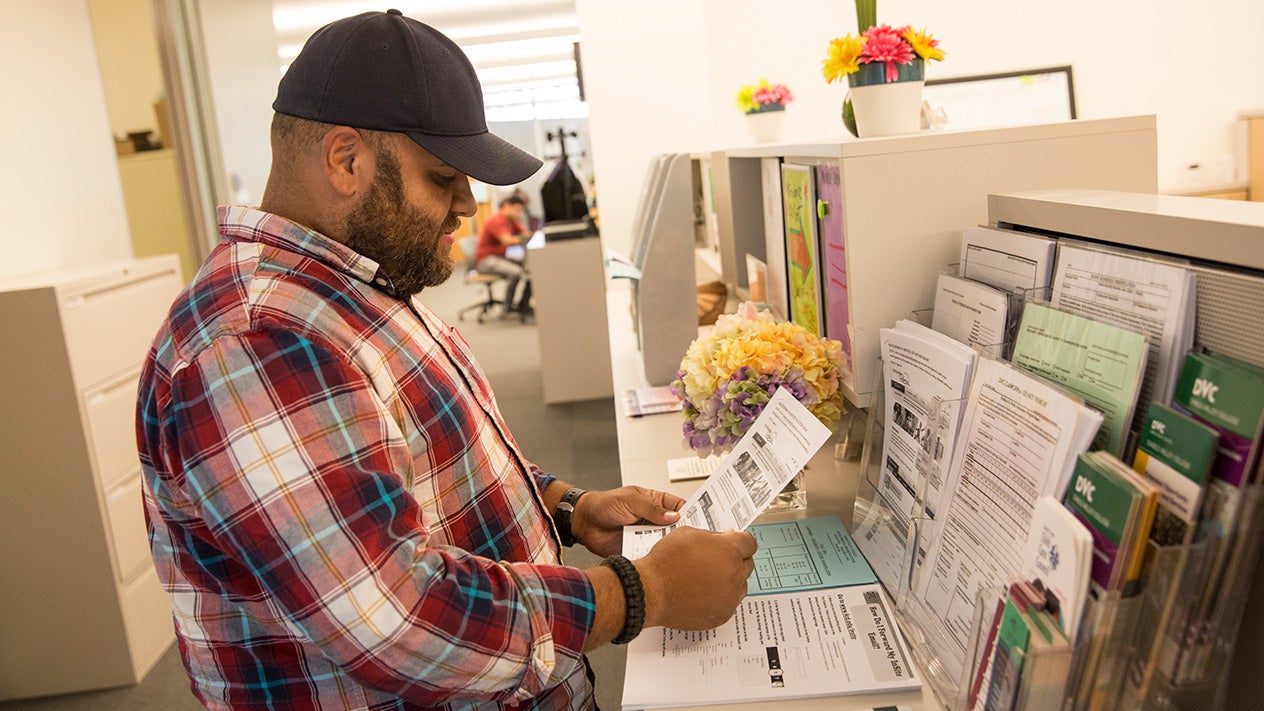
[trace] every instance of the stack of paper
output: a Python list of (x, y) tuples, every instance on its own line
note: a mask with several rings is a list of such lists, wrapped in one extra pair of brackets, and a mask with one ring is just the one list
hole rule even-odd
[[(1060, 244), (1053, 285), (1052, 304), (1056, 308), (1143, 334), (1149, 339), (1149, 355), (1139, 401), (1146, 406), (1150, 401), (1169, 402), (1183, 359), (1193, 342), (1196, 293), (1196, 275), (1181, 263), (1161, 260), (1153, 256), (1064, 240)], [(1131, 429), (1139, 431), (1146, 415), (1144, 406), (1135, 413)]]
[(1119, 327), (1034, 303), (1027, 303), (1015, 341), (1011, 360), (1015, 365), (1037, 374), (1074, 392), (1103, 413), (1104, 419), (1092, 447), (1123, 456), (1147, 360), (1148, 346), (1146, 336)]
[(938, 545), (930, 550), (917, 590), (935, 624), (944, 625), (955, 646), (935, 650), (952, 674), (959, 674), (970, 630), (974, 598), (980, 587), (1002, 584), (1022, 568), (1022, 551), (1030, 529), (1037, 500), (1043, 495), (1060, 496), (1074, 467), (1077, 455), (1087, 448), (1103, 418), (1074, 395), (1004, 362), (986, 358), (978, 362), (948, 480), (947, 502)]
[(1264, 440), (1264, 371), (1257, 367), (1222, 355), (1210, 353), (1189, 353), (1173, 398), (1174, 408), (1215, 429), (1221, 437), (1207, 492), (1200, 537), (1206, 540), (1210, 566), (1205, 574), (1207, 583), (1188, 626), (1186, 646), (1167, 671), (1179, 683), (1199, 680), (1205, 671), (1212, 646), (1216, 643), (1221, 612), (1229, 603), (1225, 594), (1238, 580), (1238, 576), (1251, 574), (1252, 562), (1239, 552), (1245, 549), (1237, 534), (1243, 524), (1239, 519), (1243, 487), (1255, 482), (1251, 475), (1260, 471), (1261, 444)]
[(1020, 708), (1030, 711), (1055, 711), (1061, 708), (1071, 667), (1071, 645), (1051, 611), (1046, 590), (1028, 581), (1017, 580), (1008, 587), (993, 616), (982, 660), (971, 679), (967, 697), (967, 708), (978, 710)]
[(1103, 606), (1101, 613), (1094, 616), (1093, 633), (1085, 654), (1083, 679), (1095, 679), (1094, 688), (1117, 684), (1124, 670), (1125, 655), (1116, 650), (1124, 648), (1118, 640), (1130, 633), (1119, 621), (1118, 598), (1134, 595), (1136, 591), (1135, 581), (1139, 573), (1158, 500), (1158, 488), (1108, 453), (1095, 452), (1079, 457), (1072, 488), (1066, 494), (1065, 504), (1089, 529), (1093, 538), (1092, 592), (1095, 600)]
[(1088, 593), (1093, 555), (1093, 541), (1088, 528), (1069, 510), (1053, 497), (1044, 496), (1038, 500), (1023, 555), (1021, 573), (1024, 579), (1041, 581), (1050, 594), (1058, 600), (1059, 625), (1069, 639), (1074, 640), (1078, 633)]
[(624, 412), (626, 416), (635, 418), (647, 415), (681, 411), (683, 404), (681, 398), (674, 393), (669, 385), (625, 390), (623, 397)]
[(1057, 242), (1051, 238), (1034, 234), (984, 227), (970, 227), (963, 230), (960, 271), (962, 276), (1011, 292), (1018, 291), (1037, 298), (1044, 298), (1040, 291), (1050, 285)]
[(1194, 419), (1160, 403), (1152, 403), (1142, 432), (1133, 468), (1160, 486), (1160, 507), (1150, 536), (1159, 546), (1186, 545), (1194, 539), (1200, 514), (1203, 498), (1219, 442), (1218, 432)]
[[(897, 529), (885, 526), (873, 531), (866, 528), (858, 531), (858, 538), (866, 548), (890, 549), (892, 542), (879, 539), (905, 532), (914, 518), (925, 518), (914, 563), (919, 566), (926, 553), (937, 541), (939, 519), (961, 420), (962, 406), (972, 378), (977, 355), (971, 348), (947, 336), (908, 320), (899, 320), (895, 327), (880, 330), (880, 345), (883, 362), (885, 421), (882, 471), (878, 490), (882, 506), (897, 517)], [(893, 583), (885, 569), (884, 582)], [(902, 549), (906, 542), (900, 541), (895, 544)]]
[(975, 346), (992, 355), (1004, 357), (1006, 344), (1012, 340), (1011, 322), (1012, 318), (1011, 294), (984, 283), (943, 273), (938, 277), (932, 322), (932, 329), (968, 345)]
[(1204, 496), (1219, 443), (1219, 432), (1161, 403), (1151, 403), (1133, 467), (1161, 487), (1159, 510), (1150, 534), (1157, 560), (1161, 557), (1167, 564), (1150, 563), (1140, 623), (1155, 637), (1155, 641), (1141, 647), (1141, 674), (1128, 674), (1128, 690), (1136, 698), (1143, 698), (1157, 671), (1172, 677), (1185, 638), (1191, 613), (1195, 610), (1206, 581), (1203, 567), (1208, 563), (1204, 556), (1194, 554), (1190, 545), (1197, 535)]
[(1159, 488), (1130, 469), (1114, 456), (1104, 452), (1093, 452), (1080, 456), (1076, 466), (1072, 488), (1066, 493), (1065, 504), (1089, 529), (1093, 539), (1092, 582), (1100, 600), (1108, 592), (1125, 592), (1125, 586), (1139, 574), (1145, 546), (1158, 504)]
[[(767, 700), (785, 700), (827, 695), (920, 689), (920, 684), (888, 599), (837, 518), (760, 525), (752, 531), (761, 544), (749, 590), (772, 593), (746, 597), (728, 622), (712, 630), (684, 631), (661, 627), (645, 630), (629, 645), (623, 703), (625, 709)], [(780, 389), (714, 474), (683, 504), (679, 524), (717, 530), (746, 528), (826, 440), (830, 432), (786, 389)], [(629, 526), (624, 529), (623, 554), (632, 559), (646, 554), (672, 527)]]

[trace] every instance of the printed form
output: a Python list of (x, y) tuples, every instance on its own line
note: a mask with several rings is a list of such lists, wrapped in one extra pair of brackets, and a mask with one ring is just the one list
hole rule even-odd
[[(1183, 265), (1120, 252), (1106, 251), (1068, 242), (1060, 247), (1052, 297), (1053, 307), (1120, 327), (1146, 336), (1149, 340), (1149, 350), (1143, 383), (1137, 401), (1147, 406), (1150, 401), (1169, 402), (1186, 352), (1192, 345), (1196, 286), (1194, 274)], [(1139, 407), (1135, 428), (1139, 430), (1146, 407)]]
[(942, 659), (953, 675), (959, 674), (970, 631), (978, 588), (1000, 584), (1021, 569), (1023, 549), (1039, 496), (1061, 496), (1077, 454), (1085, 450), (1101, 422), (1101, 415), (1036, 376), (1029, 375), (1001, 361), (982, 359), (978, 365), (962, 427), (962, 439), (953, 458), (947, 509), (938, 546), (929, 554), (917, 594), (935, 617), (943, 621), (957, 648), (939, 651)]
[(670, 526), (629, 526), (624, 528), (623, 555), (631, 559), (645, 556), (656, 542), (677, 526), (683, 525), (712, 531), (743, 530), (769, 505), (777, 494), (804, 466), (830, 436), (830, 431), (784, 387), (775, 393), (751, 427), (708, 479), (681, 507), (679, 522)]

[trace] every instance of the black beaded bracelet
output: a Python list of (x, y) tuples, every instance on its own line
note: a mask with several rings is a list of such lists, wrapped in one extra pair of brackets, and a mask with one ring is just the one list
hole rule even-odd
[(602, 564), (608, 566), (616, 573), (623, 589), (625, 601), (625, 618), (623, 627), (619, 634), (612, 640), (612, 644), (627, 644), (637, 637), (643, 628), (645, 617), (645, 598), (640, 576), (634, 565), (626, 558), (620, 555), (614, 555), (603, 559)]
[(556, 507), (553, 518), (562, 545), (569, 547), (576, 543), (572, 528), (574, 508), (580, 497), (589, 492), (572, 486), (563, 496)]

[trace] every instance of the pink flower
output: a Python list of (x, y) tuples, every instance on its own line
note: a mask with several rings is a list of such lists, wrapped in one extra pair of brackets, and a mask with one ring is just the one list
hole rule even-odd
[(886, 64), (885, 80), (890, 83), (898, 78), (898, 65), (911, 63), (915, 56), (912, 48), (902, 38), (904, 28), (896, 29), (884, 24), (871, 27), (863, 33), (866, 40), (860, 59), (864, 63), (882, 62)]

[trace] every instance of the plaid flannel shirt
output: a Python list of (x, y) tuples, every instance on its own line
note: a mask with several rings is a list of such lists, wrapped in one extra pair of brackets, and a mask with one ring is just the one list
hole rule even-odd
[(559, 542), (540, 494), (552, 479), (524, 458), (498, 411), (492, 392), (462, 337), (417, 301), (400, 300), (374, 262), (317, 233), (277, 216), (239, 206), (219, 209), (221, 242), (174, 305), (159, 331), (141, 377), (137, 426), (152, 554), (160, 579), (170, 596), (181, 653), (197, 697), (208, 707), (308, 709), (487, 708), (592, 708), (592, 693), (581, 652), (594, 616), (593, 590), (581, 570), (559, 566)]

